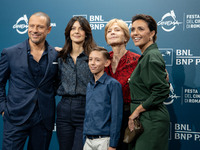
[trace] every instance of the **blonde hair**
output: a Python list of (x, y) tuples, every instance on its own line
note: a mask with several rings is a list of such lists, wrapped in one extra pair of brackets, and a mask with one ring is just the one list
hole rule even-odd
[(129, 30), (127, 25), (123, 20), (119, 19), (115, 19), (117, 18), (110, 20), (105, 27), (105, 39), (107, 43), (107, 32), (110, 27), (115, 23), (119, 24), (118, 25), (123, 31), (126, 39), (125, 44), (127, 44), (130, 38)]

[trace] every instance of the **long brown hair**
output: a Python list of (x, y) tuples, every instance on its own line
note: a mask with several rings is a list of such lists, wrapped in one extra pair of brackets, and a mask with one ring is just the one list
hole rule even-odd
[(75, 17), (71, 18), (66, 27), (65, 32), (65, 42), (64, 46), (61, 51), (60, 50), (59, 57), (60, 57), (64, 60), (66, 59), (68, 54), (71, 53), (73, 48), (72, 47), (72, 41), (70, 37), (70, 32), (74, 23), (77, 21), (78, 21), (80, 25), (83, 29), (85, 32), (86, 38), (85, 36), (85, 41), (83, 45), (84, 51), (87, 56), (91, 50), (96, 46), (96, 44), (93, 38), (91, 28), (89, 23), (84, 17), (80, 16), (73, 16)]

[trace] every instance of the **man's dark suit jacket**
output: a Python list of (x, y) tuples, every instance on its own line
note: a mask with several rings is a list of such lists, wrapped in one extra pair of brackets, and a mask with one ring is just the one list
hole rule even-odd
[[(33, 111), (35, 106), (37, 100), (42, 119), (47, 129), (52, 130), (54, 126), (55, 116), (55, 89), (54, 85), (56, 78), (58, 70), (57, 57), (57, 53), (54, 48), (48, 45), (47, 49), (48, 51), (48, 63), (45, 75), (41, 82), (37, 86), (30, 71), (28, 67), (27, 52), (27, 48), (28, 40), (9, 48), (4, 49), (1, 54), (0, 65), (0, 110), (1, 114), (4, 110), (4, 116), (12, 123), (16, 125), (20, 125), (24, 123), (29, 118)], [(8, 92), (6, 95), (6, 86), (7, 80), (9, 80)], [(36, 94), (38, 98), (36, 101), (34, 98)]]

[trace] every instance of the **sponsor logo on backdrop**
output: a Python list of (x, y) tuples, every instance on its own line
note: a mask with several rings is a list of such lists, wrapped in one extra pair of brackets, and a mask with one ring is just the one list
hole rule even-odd
[[(25, 34), (28, 30), (28, 18), (26, 14), (25, 15), (19, 18), (16, 22), (17, 23), (13, 25), (13, 29), (17, 29), (15, 30), (20, 34)], [(56, 23), (51, 23), (52, 28), (53, 27), (56, 27)]]
[(20, 34), (25, 34), (28, 30), (28, 19), (26, 13), (25, 15), (21, 17), (17, 20), (15, 25), (13, 25), (13, 29), (17, 29), (15, 30)]
[(77, 15), (73, 15), (73, 17), (77, 16), (81, 16), (87, 19), (88, 19), (86, 14), (81, 14)]
[[(195, 55), (193, 54), (191, 49), (176, 49), (175, 52), (175, 57), (176, 57), (174, 61), (175, 61), (175, 64), (179, 66), (182, 65), (200, 65), (200, 56)], [(173, 56), (174, 58), (173, 53), (174, 55), (173, 51), (175, 51), (171, 48), (159, 48), (160, 51), (165, 61), (166, 66), (172, 66), (174, 62), (173, 61)]]
[(200, 132), (195, 131), (191, 130), (196, 128), (193, 128), (191, 124), (187, 124), (175, 123), (174, 126), (174, 138), (175, 140), (190, 141), (198, 141), (199, 143), (200, 139)]
[(174, 88), (171, 82), (170, 84), (170, 93), (168, 98), (164, 103), (165, 105), (169, 105), (173, 103), (174, 101), (180, 99), (181, 97), (181, 104), (200, 104), (200, 93), (198, 89), (196, 88), (182, 88), (182, 91), (181, 96), (177, 95), (176, 94), (174, 90)]
[[(90, 24), (91, 29), (94, 30), (103, 30), (108, 22), (110, 22), (108, 21), (112, 19), (112, 18), (107, 20), (106, 22), (103, 16), (104, 15), (93, 15), (81, 14), (79, 15), (72, 15), (75, 16), (82, 16), (86, 18)], [(131, 21), (125, 21), (127, 24), (129, 28), (130, 29), (132, 25)]]
[(160, 51), (164, 59), (166, 66), (172, 66), (173, 64), (173, 49), (171, 48), (159, 48)]
[(171, 32), (171, 31), (175, 30), (175, 28), (181, 24), (183, 23), (181, 22), (179, 22), (176, 17), (174, 10), (170, 10), (172, 11), (165, 13), (167, 14), (164, 14), (160, 21), (156, 24), (159, 26), (161, 26), (162, 29), (167, 32)]
[(177, 96), (175, 92), (172, 84), (170, 82), (170, 93), (168, 98), (164, 103), (165, 105), (169, 105), (173, 103), (174, 101), (175, 100), (176, 100), (182, 96)]
[(181, 96), (177, 95), (176, 94), (174, 90), (174, 88), (172, 84), (170, 82), (170, 93), (168, 98), (164, 103), (165, 105), (169, 105), (173, 103), (174, 101), (180, 99), (181, 97), (181, 104), (200, 104), (200, 93), (198, 89), (196, 88), (182, 88), (182, 91)]
[(195, 56), (190, 49), (176, 49), (176, 65), (200, 65), (200, 56)]
[(184, 14), (185, 18), (186, 29), (191, 29), (200, 28), (200, 14)]
[(183, 103), (187, 104), (189, 103), (192, 104), (190, 103), (195, 104), (200, 104), (200, 94), (198, 90), (199, 89), (193, 88), (185, 88), (184, 90), (183, 88), (183, 93), (184, 93), (183, 97), (184, 101)]

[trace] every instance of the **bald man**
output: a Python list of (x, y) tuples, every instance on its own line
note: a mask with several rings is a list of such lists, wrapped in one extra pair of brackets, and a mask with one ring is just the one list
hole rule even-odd
[[(11, 47), (3, 49), (0, 60), (0, 113), (2, 114), (4, 125), (2, 150), (23, 150), (27, 138), (29, 137), (28, 146), (27, 150), (48, 150), (54, 125), (55, 115), (55, 83), (57, 75), (57, 52), (46, 42), (46, 36), (51, 32), (50, 20), (49, 16), (42, 12), (37, 12), (30, 17), (28, 27), (28, 34), (29, 38), (23, 42)], [(5, 91), (7, 80), (8, 82), (8, 92)]]

